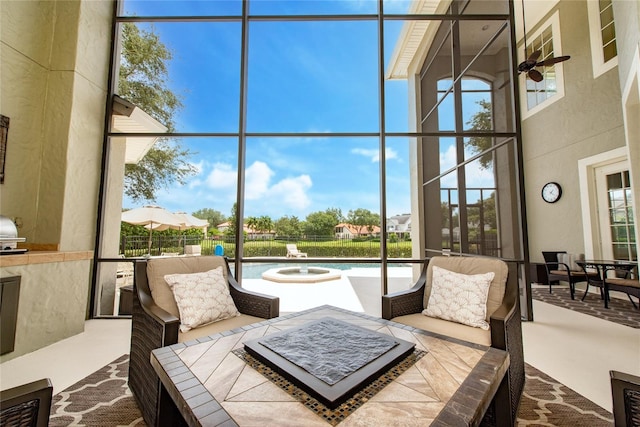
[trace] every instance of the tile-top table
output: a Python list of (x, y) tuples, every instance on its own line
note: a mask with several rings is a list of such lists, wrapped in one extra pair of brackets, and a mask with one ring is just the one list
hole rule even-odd
[[(331, 426), (330, 422), (309, 409), (300, 401), (253, 368), (233, 351), (244, 348), (244, 342), (329, 317), (415, 343), (417, 349), (427, 353), (339, 422), (339, 427), (360, 426), (444, 426), (479, 425), (509, 366), (509, 355), (503, 351), (442, 336), (364, 314), (325, 305), (308, 310), (283, 316), (193, 341), (156, 349), (152, 352), (151, 362), (161, 381), (164, 389), (163, 412), (170, 414), (179, 414), (188, 426)], [(175, 425), (175, 420), (160, 416), (159, 421)]]

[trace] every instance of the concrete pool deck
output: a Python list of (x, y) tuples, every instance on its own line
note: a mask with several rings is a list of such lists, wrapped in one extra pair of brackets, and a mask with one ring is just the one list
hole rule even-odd
[[(380, 270), (376, 268), (354, 268), (349, 270), (344, 270), (340, 278), (334, 280), (315, 283), (279, 283), (261, 279), (242, 279), (242, 286), (249, 290), (280, 297), (280, 313), (285, 314), (308, 309), (326, 304), (379, 317), (381, 313), (380, 302), (381, 295), (380, 282)], [(411, 267), (399, 267), (388, 269), (388, 284), (389, 292), (394, 292), (412, 287), (414, 281)]]

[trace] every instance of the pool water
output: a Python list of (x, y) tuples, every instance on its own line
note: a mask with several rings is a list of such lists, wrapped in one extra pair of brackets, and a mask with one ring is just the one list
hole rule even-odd
[[(254, 264), (246, 263), (243, 266), (243, 270), (242, 275), (243, 279), (261, 279), (264, 272), (271, 269), (278, 268), (297, 267), (297, 264), (285, 263), (258, 263)], [(374, 268), (380, 270), (380, 264), (356, 263), (345, 264), (341, 263), (324, 263), (322, 264), (307, 264), (310, 269), (316, 267), (332, 269), (347, 270), (354, 268)]]

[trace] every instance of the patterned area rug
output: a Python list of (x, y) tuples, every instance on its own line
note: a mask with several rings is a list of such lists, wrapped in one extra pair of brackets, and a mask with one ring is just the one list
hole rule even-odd
[[(128, 354), (123, 356), (70, 387), (54, 396), (50, 421), (50, 427), (65, 426), (97, 426), (101, 427), (130, 426), (146, 426), (127, 386)], [(518, 426), (566, 426), (587, 425), (591, 427), (613, 426), (612, 414), (543, 373), (526, 364), (525, 368), (526, 378), (524, 392), (518, 414)]]
[(586, 298), (582, 302), (583, 291), (576, 291), (575, 300), (571, 300), (568, 287), (553, 287), (553, 293), (549, 294), (549, 288), (545, 286), (532, 288), (532, 298), (546, 303), (592, 316), (634, 328), (640, 329), (640, 310), (635, 309), (632, 304), (628, 299), (611, 298), (609, 305), (610, 309), (604, 309), (604, 303), (598, 294), (592, 293), (587, 294)]
[(146, 426), (139, 410), (127, 385), (128, 368), (129, 360), (128, 355), (124, 355), (53, 397), (49, 427), (74, 426), (98, 426), (102, 427), (121, 426)]

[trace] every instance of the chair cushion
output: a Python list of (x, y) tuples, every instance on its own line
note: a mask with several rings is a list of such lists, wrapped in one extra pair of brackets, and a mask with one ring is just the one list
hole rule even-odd
[[(571, 275), (574, 277), (586, 277), (587, 275), (591, 277), (598, 277), (598, 273), (596, 272), (590, 272), (586, 273), (583, 271), (571, 271)], [(566, 269), (564, 270), (551, 270), (549, 273), (552, 275), (560, 275), (568, 277), (568, 273)]]
[(223, 257), (213, 256), (201, 256), (197, 257), (177, 257), (150, 259), (147, 262), (147, 274), (149, 286), (154, 302), (160, 307), (177, 318), (181, 317), (172, 291), (164, 278), (165, 275), (172, 274), (182, 274), (208, 271), (220, 266), (223, 267), (223, 274), (226, 280), (226, 264)]
[(240, 314), (239, 316), (230, 318), (192, 329), (186, 332), (178, 332), (178, 342), (184, 342), (193, 340), (221, 332), (235, 329), (255, 323), (264, 321), (265, 319), (244, 314)]
[(485, 330), (478, 328), (471, 327), (458, 323), (422, 315), (419, 313), (410, 315), (400, 316), (392, 319), (393, 321), (424, 330), (478, 344), (489, 346), (491, 345), (491, 334), (490, 330)]
[(434, 317), (488, 330), (489, 325), (486, 319), (488, 289), (495, 275), (494, 272), (472, 275), (453, 272), (434, 265), (432, 272), (431, 292), (426, 309), (422, 312), (427, 316)]
[(193, 328), (240, 315), (230, 294), (227, 281), (222, 272), (222, 267), (218, 267), (212, 270), (205, 272), (182, 274), (173, 274), (165, 275), (164, 278), (172, 290), (179, 310), (181, 323), (180, 330), (186, 332)]
[(423, 308), (427, 308), (430, 295), (433, 273), (433, 267), (436, 266), (455, 272), (470, 275), (481, 274), (493, 272), (495, 275), (490, 285), (487, 298), (487, 308), (485, 320), (488, 322), (490, 317), (501, 305), (504, 297), (508, 272), (507, 264), (501, 260), (489, 258), (475, 257), (468, 257), (438, 256), (430, 259), (427, 269), (427, 275), (424, 295)]
[(613, 278), (608, 278), (606, 279), (607, 283), (616, 285), (620, 286), (624, 286), (636, 288), (640, 288), (640, 281), (637, 279), (614, 278)]

